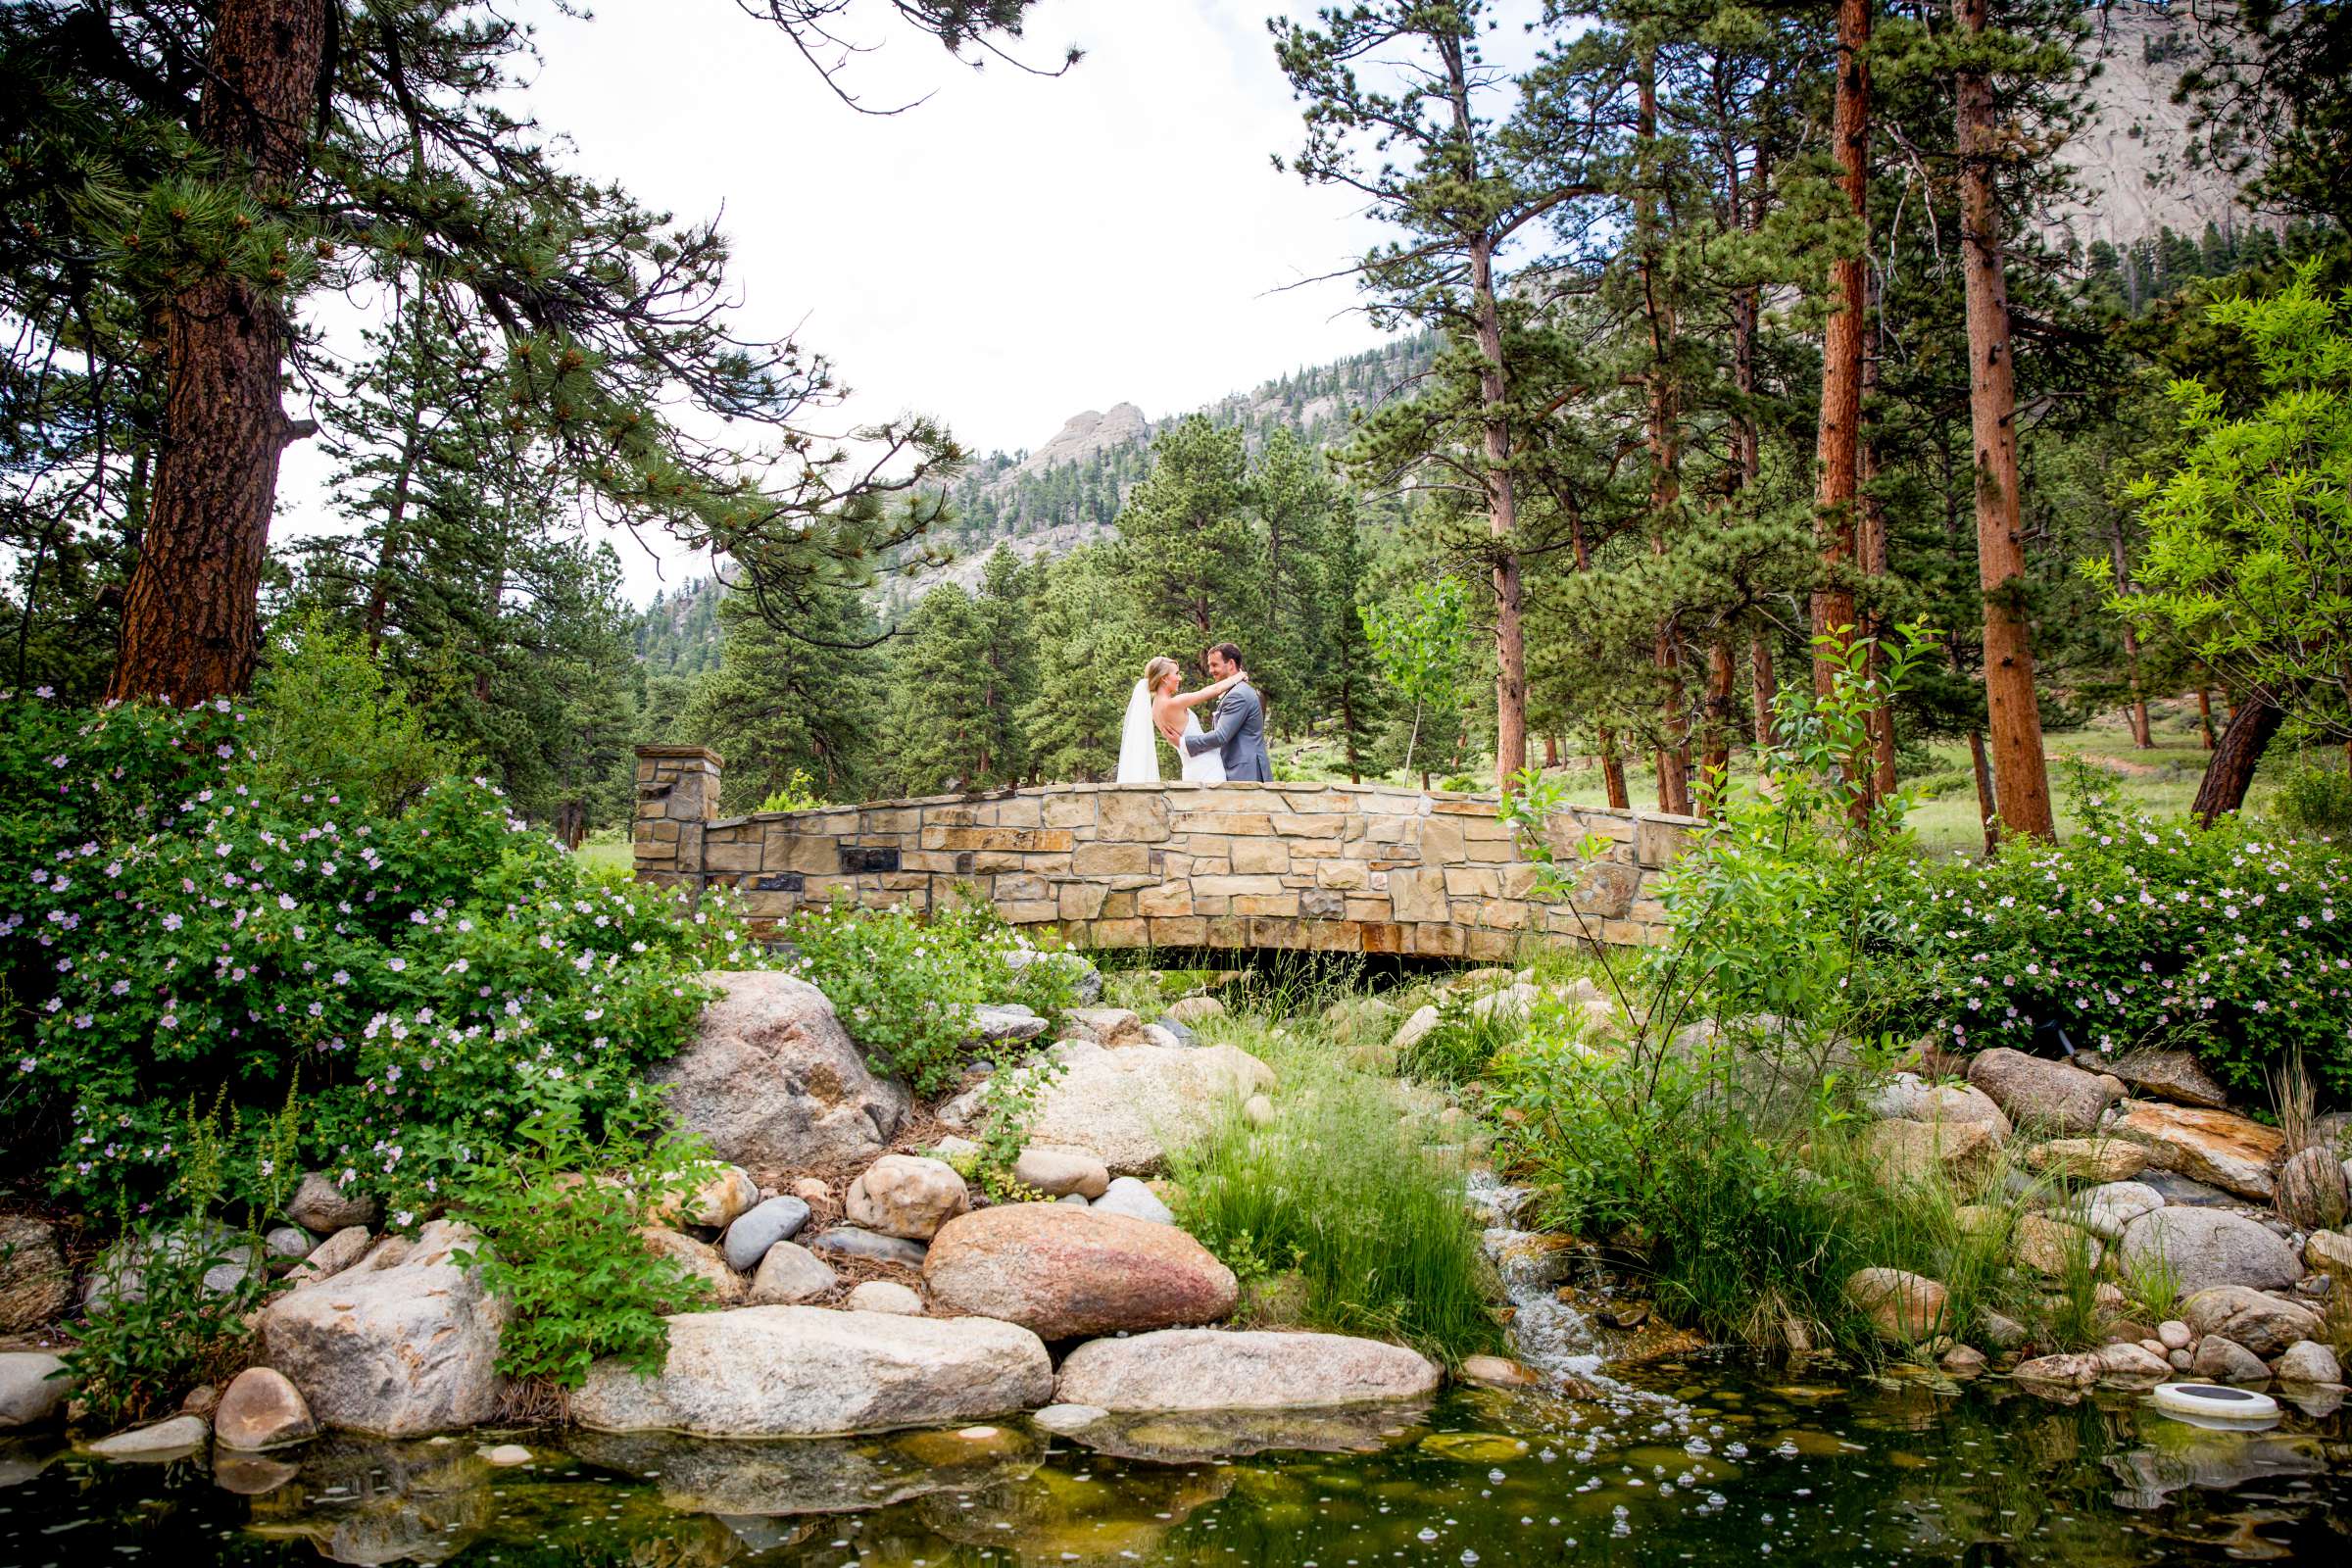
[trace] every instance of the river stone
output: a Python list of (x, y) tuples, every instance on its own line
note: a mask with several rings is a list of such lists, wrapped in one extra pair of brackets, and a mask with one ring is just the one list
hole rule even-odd
[(62, 1316), (73, 1300), (73, 1278), (52, 1225), (29, 1214), (0, 1217), (0, 1333), (21, 1333), (44, 1326)]
[(1077, 953), (1060, 950), (1052, 951), (1023, 947), (1007, 951), (1002, 955), (1005, 967), (1017, 973), (1032, 966), (1062, 970), (1070, 978), (1072, 1001), (1076, 1006), (1087, 1007), (1096, 1004), (1102, 995), (1103, 981), (1096, 965)]
[(2352, 1237), (2338, 1231), (2317, 1231), (2307, 1238), (2304, 1250), (2306, 1263), (2313, 1271), (2338, 1277), (2340, 1281), (2352, 1281)]
[(795, 1237), (810, 1218), (809, 1204), (799, 1197), (781, 1196), (763, 1200), (732, 1221), (721, 1240), (722, 1253), (728, 1266), (744, 1274), (756, 1270), (771, 1246)]
[(824, 1436), (962, 1423), (1000, 1416), (1044, 1404), (1053, 1396), (1052, 1365), (1042, 1342), (1025, 1328), (976, 1317), (943, 1319), (777, 1305), (670, 1317), (668, 1352), (661, 1374), (648, 1380), (618, 1361), (598, 1361), (569, 1400), (572, 1419), (589, 1429), (612, 1432), (664, 1430), (718, 1437)]
[(2141, 1146), (2118, 1139), (2071, 1138), (2048, 1141), (2027, 1150), (2026, 1160), (2029, 1168), (2040, 1174), (2078, 1181), (2106, 1184), (2130, 1182), (2148, 1165), (2148, 1153)]
[(836, 1273), (808, 1249), (787, 1240), (772, 1244), (761, 1258), (747, 1295), (751, 1305), (799, 1304), (830, 1292), (839, 1282)]
[(2119, 1097), (2114, 1082), (2071, 1066), (2005, 1048), (1994, 1048), (1975, 1055), (1969, 1067), (1969, 1080), (1996, 1102), (2015, 1126), (2034, 1126), (2065, 1134), (2089, 1134), (2098, 1131), (2103, 1110)]
[(1415, 1010), (1397, 1028), (1391, 1040), (1391, 1050), (1400, 1054), (1410, 1051), (1437, 1029), (1441, 1020), (1440, 1009), (1434, 1005), (1424, 1005)]
[(182, 1261), (197, 1252), (219, 1259), (202, 1274), (203, 1289), (215, 1294), (226, 1294), (266, 1267), (263, 1250), (216, 1222), (200, 1222), (170, 1231), (120, 1239), (96, 1260), (81, 1292), (84, 1309), (94, 1309), (116, 1300), (140, 1301), (147, 1299), (145, 1273), (155, 1258)]
[(2218, 1335), (2237, 1343), (2259, 1356), (2277, 1355), (2298, 1340), (2321, 1337), (2325, 1326), (2319, 1313), (2258, 1291), (2236, 1286), (2224, 1286), (2201, 1291), (2187, 1298), (2180, 1310), (2181, 1319), (2199, 1336)]
[(61, 1414), (74, 1388), (71, 1379), (63, 1375), (66, 1364), (58, 1355), (40, 1351), (0, 1351), (0, 1430), (12, 1430), (41, 1424)]
[(2191, 1370), (2196, 1377), (2216, 1382), (2242, 1383), (2262, 1382), (2270, 1379), (2270, 1371), (2261, 1358), (2245, 1348), (2221, 1335), (2208, 1335), (2199, 1342), (2191, 1359)]
[(319, 1428), (301, 1393), (286, 1377), (270, 1367), (247, 1367), (230, 1382), (213, 1415), (213, 1430), (219, 1445), (233, 1449), (256, 1451), (300, 1442), (317, 1435)]
[(1121, 1215), (1156, 1224), (1173, 1226), (1177, 1221), (1174, 1212), (1146, 1182), (1131, 1176), (1121, 1176), (1110, 1181), (1103, 1195), (1093, 1201), (1095, 1211)]
[(2105, 1364), (2098, 1354), (2091, 1352), (2071, 1352), (2046, 1355), (2023, 1361), (2013, 1369), (2012, 1376), (2021, 1382), (2066, 1388), (2088, 1388), (2106, 1373)]
[(2142, 1050), (2129, 1053), (2106, 1063), (2106, 1070), (2138, 1093), (2188, 1105), (2209, 1108), (2227, 1108), (2227, 1092), (2206, 1072), (2192, 1053), (2184, 1050)]
[(1203, 995), (1180, 999), (1166, 1007), (1164, 1017), (1189, 1027), (1206, 1019), (1225, 1017), (1228, 1009), (1218, 998)]
[(1235, 1274), (1192, 1238), (1174, 1227), (1054, 1202), (996, 1205), (953, 1220), (935, 1238), (923, 1270), (931, 1300), (941, 1310), (1012, 1321), (1051, 1340), (1215, 1321), (1231, 1311), (1239, 1295)]
[(2328, 1347), (2311, 1340), (2300, 1340), (2290, 1346), (2280, 1354), (2274, 1367), (2276, 1374), (2282, 1382), (2318, 1385), (2339, 1384), (2343, 1381), (2338, 1357)]
[(2150, 1166), (2172, 1170), (2243, 1197), (2269, 1202), (2276, 1193), (2276, 1172), (2286, 1152), (2284, 1134), (2228, 1111), (2134, 1101), (2113, 1131), (2148, 1146)]
[(2350, 1193), (2343, 1166), (2330, 1150), (2309, 1147), (2287, 1157), (2278, 1173), (2276, 1202), (2278, 1213), (2292, 1224), (2305, 1230), (2319, 1230), (2341, 1224), (2345, 1218)]
[(314, 1247), (304, 1259), (289, 1272), (286, 1283), (296, 1288), (340, 1274), (366, 1255), (370, 1245), (370, 1233), (365, 1226), (353, 1225), (338, 1231)]
[(1142, 1045), (1112, 1050), (1078, 1042), (1063, 1042), (1051, 1049), (1065, 1070), (1042, 1097), (1028, 1129), (1031, 1142), (1082, 1150), (1102, 1160), (1112, 1175), (1148, 1175), (1164, 1163), (1168, 1150), (1202, 1138), (1231, 1105), (1274, 1085), (1276, 1076), (1260, 1059), (1230, 1045), (1194, 1049)]
[(837, 1225), (819, 1234), (808, 1244), (808, 1250), (821, 1257), (857, 1258), (875, 1262), (919, 1268), (924, 1262), (926, 1249), (923, 1243), (881, 1235), (850, 1225)]
[(2301, 1274), (2292, 1252), (2282, 1241), (2259, 1223), (2231, 1210), (2165, 1206), (2126, 1224), (2120, 1246), (2122, 1265), (2130, 1270), (2161, 1259), (2175, 1271), (2182, 1297), (2220, 1286), (2248, 1286), (2257, 1289), (2281, 1289), (2291, 1286)]
[(968, 1041), (978, 1045), (1002, 1045), (1026, 1043), (1044, 1036), (1051, 1022), (1021, 1004), (975, 1004), (967, 1008), (964, 1017)]
[(847, 1310), (912, 1316), (923, 1315), (925, 1310), (922, 1298), (915, 1291), (902, 1284), (889, 1281), (867, 1281), (850, 1290), (843, 1304)]
[(2096, 1271), (2104, 1255), (2103, 1244), (2084, 1230), (2036, 1214), (2029, 1213), (2018, 1216), (2012, 1239), (2013, 1252), (2018, 1262), (2051, 1279), (2064, 1278), (2079, 1253), (2089, 1270)]
[(1442, 1375), (1437, 1365), (1410, 1349), (1375, 1341), (1319, 1333), (1177, 1329), (1114, 1339), (1096, 1339), (1075, 1348), (1063, 1361), (1054, 1392), (1057, 1402), (1090, 1404), (1111, 1412), (1301, 1408), (1417, 1397), (1435, 1391)]
[(1089, 1200), (1101, 1197), (1110, 1184), (1110, 1176), (1102, 1161), (1082, 1150), (1034, 1145), (1024, 1149), (1013, 1165), (1013, 1181), (1047, 1197), (1057, 1198), (1073, 1195)]
[(1848, 1300), (1863, 1312), (1880, 1338), (1897, 1342), (1912, 1342), (1932, 1337), (1946, 1330), (1948, 1293), (1940, 1283), (1916, 1274), (1885, 1266), (1856, 1270), (1845, 1282), (1844, 1293)]
[(970, 1209), (969, 1194), (961, 1177), (945, 1161), (914, 1155), (893, 1153), (876, 1160), (851, 1186), (845, 1200), (846, 1216), (852, 1224), (882, 1235), (916, 1241), (928, 1241), (947, 1221)]
[(1494, 1388), (1517, 1388), (1538, 1386), (1542, 1380), (1534, 1371), (1518, 1361), (1503, 1356), (1489, 1354), (1474, 1354), (1463, 1359), (1456, 1371), (1457, 1378), (1465, 1382)]
[(2060, 1216), (2107, 1242), (2120, 1241), (2129, 1222), (2166, 1206), (2164, 1199), (2151, 1187), (2138, 1181), (2118, 1181), (2086, 1189), (2077, 1194), (2056, 1210)]
[(204, 1446), (209, 1431), (201, 1416), (179, 1415), (157, 1423), (124, 1431), (84, 1446), (84, 1451), (94, 1456), (117, 1461), (156, 1462), (178, 1458)]
[(313, 1234), (299, 1226), (285, 1225), (270, 1228), (263, 1235), (264, 1249), (273, 1266), (288, 1265), (306, 1258), (320, 1243)]
[(2119, 1342), (2106, 1345), (2093, 1352), (2101, 1363), (2103, 1376), (2153, 1383), (2167, 1380), (2172, 1371), (2169, 1361), (2162, 1355), (2139, 1345)]
[(1880, 1119), (1924, 1122), (1981, 1122), (1992, 1127), (1997, 1141), (2006, 1141), (2013, 1128), (1998, 1104), (1974, 1085), (1930, 1084), (1914, 1073), (1900, 1072), (1873, 1093), (1867, 1102), (1871, 1113)]
[(1117, 1047), (1138, 1043), (1142, 1038), (1145, 1023), (1135, 1011), (1121, 1007), (1085, 1006), (1071, 1009), (1063, 1015), (1065, 1022), (1080, 1037), (1107, 1047)]
[(2238, 1208), (2244, 1200), (2220, 1189), (2179, 1173), (2150, 1166), (2136, 1180), (2157, 1192), (2170, 1206)]
[(668, 1088), (668, 1105), (686, 1131), (702, 1134), (715, 1153), (771, 1182), (805, 1167), (871, 1157), (883, 1152), (909, 1108), (905, 1087), (873, 1075), (821, 991), (803, 981), (771, 970), (706, 973), (701, 979), (723, 993), (703, 1010), (694, 1042), (653, 1075)]
[(721, 1230), (760, 1201), (760, 1185), (739, 1165), (725, 1164), (708, 1167), (692, 1187), (675, 1194), (650, 1211), (648, 1217), (656, 1224), (670, 1226), (681, 1224)]
[(349, 1270), (278, 1297), (259, 1316), (263, 1359), (288, 1377), (324, 1425), (388, 1437), (420, 1436), (481, 1423), (497, 1410), (501, 1383), (494, 1370), (503, 1311), (483, 1291), (478, 1270), (463, 1269), (452, 1258), (453, 1250), (478, 1245), (473, 1233), (449, 1220), (428, 1223), (413, 1242), (390, 1238)]
[(1997, 1149), (1997, 1138), (1990, 1124), (1971, 1121), (1931, 1122), (1894, 1119), (1872, 1123), (1864, 1132), (1864, 1152), (1882, 1182), (1889, 1186), (1900, 1186), (1951, 1178), (1967, 1180), (1984, 1168)]
[(333, 1178), (322, 1172), (305, 1173), (285, 1210), (288, 1218), (321, 1238), (351, 1226), (374, 1227), (381, 1221), (381, 1204), (367, 1195), (347, 1196)]
[(659, 1226), (645, 1226), (637, 1232), (650, 1252), (676, 1263), (689, 1281), (700, 1281), (704, 1289), (697, 1295), (682, 1287), (659, 1306), (664, 1312), (683, 1311), (704, 1306), (729, 1306), (742, 1304), (748, 1290), (744, 1278), (728, 1266), (717, 1249), (693, 1237)]
[(1059, 1435), (1075, 1433), (1104, 1418), (1109, 1413), (1099, 1406), (1055, 1402), (1034, 1412), (1031, 1419), (1044, 1430)]

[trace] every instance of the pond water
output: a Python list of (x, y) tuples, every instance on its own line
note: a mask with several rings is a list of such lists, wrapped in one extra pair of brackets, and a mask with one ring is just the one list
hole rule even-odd
[[(143, 1559), (172, 1564), (392, 1563), (662, 1565), (1280, 1564), (1292, 1568), (1365, 1568), (1386, 1563), (1960, 1562), (2092, 1565), (2278, 1559), (2343, 1563), (2352, 1527), (2352, 1422), (2292, 1407), (2276, 1431), (2206, 1432), (2158, 1415), (2139, 1395), (2099, 1393), (2072, 1405), (2051, 1404), (1993, 1379), (1966, 1387), (1817, 1364), (1792, 1372), (1699, 1358), (1648, 1369), (1599, 1401), (1468, 1390), (1417, 1410), (1328, 1413), (1241, 1428), (1198, 1418), (1130, 1419), (1081, 1445), (1017, 1419), (991, 1427), (843, 1442), (734, 1444), (545, 1432), (394, 1444), (332, 1439), (270, 1458), (113, 1467), (22, 1440), (0, 1448), (0, 1564), (74, 1568)], [(531, 1465), (494, 1469), (480, 1455), (493, 1440), (529, 1446)]]

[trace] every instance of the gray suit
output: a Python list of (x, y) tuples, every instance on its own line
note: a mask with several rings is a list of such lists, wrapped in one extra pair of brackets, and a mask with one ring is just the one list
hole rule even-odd
[(1195, 755), (1216, 749), (1221, 755), (1227, 781), (1272, 782), (1270, 761), (1263, 738), (1262, 704), (1250, 685), (1244, 683), (1229, 689), (1219, 702), (1214, 725), (1201, 733), (1183, 737), (1187, 753)]

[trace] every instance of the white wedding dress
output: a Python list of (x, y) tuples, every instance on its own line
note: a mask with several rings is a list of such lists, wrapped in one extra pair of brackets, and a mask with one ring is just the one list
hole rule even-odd
[[(1121, 745), (1115, 781), (1121, 783), (1156, 783), (1161, 781), (1157, 747), (1163, 741), (1152, 717), (1152, 700), (1146, 684), (1139, 680), (1133, 689), (1122, 728)], [(1182, 753), (1180, 778), (1189, 783), (1220, 783), (1226, 781), (1221, 756), (1212, 750), (1197, 754)], [(1196, 711), (1187, 710), (1185, 733), (1189, 736), (1204, 732)]]

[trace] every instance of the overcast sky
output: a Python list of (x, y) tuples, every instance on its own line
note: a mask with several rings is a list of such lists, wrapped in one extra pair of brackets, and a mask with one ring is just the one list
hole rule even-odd
[[(1088, 57), (1060, 79), (1041, 79), (995, 63), (975, 74), (910, 30), (863, 16), (880, 50), (852, 63), (842, 79), (873, 106), (930, 98), (897, 118), (863, 117), (836, 101), (784, 39), (723, 0), (605, 0), (593, 22), (548, 17), (538, 37), (544, 62), (524, 101), (543, 127), (575, 143), (574, 165), (682, 218), (723, 213), (747, 330), (801, 338), (830, 356), (855, 396), (841, 423), (912, 410), (938, 416), (975, 452), (1041, 446), (1072, 413), (1130, 400), (1157, 419), (1285, 371), (1366, 348), (1378, 340), (1346, 281), (1281, 287), (1345, 266), (1376, 236), (1352, 198), (1274, 171), (1269, 155), (1295, 151), (1301, 125), (1263, 24), (1278, 0), (1047, 0), (1033, 8), (1024, 55), (1050, 65), (1072, 42)], [(286, 493), (297, 528), (323, 511), (315, 442), (289, 452)], [(648, 598), (664, 573), (621, 540), (633, 599)]]

